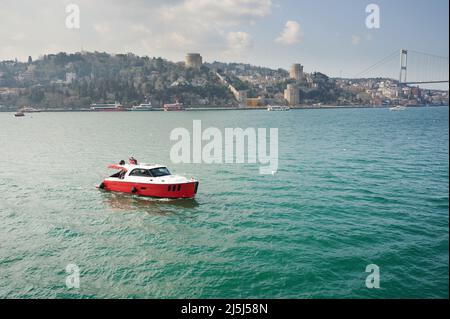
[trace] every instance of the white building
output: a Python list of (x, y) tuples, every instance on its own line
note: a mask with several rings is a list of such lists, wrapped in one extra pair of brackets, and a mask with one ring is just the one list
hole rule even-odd
[(66, 81), (64, 81), (68, 84), (74, 82), (76, 79), (76, 73), (72, 72), (67, 72), (66, 75)]

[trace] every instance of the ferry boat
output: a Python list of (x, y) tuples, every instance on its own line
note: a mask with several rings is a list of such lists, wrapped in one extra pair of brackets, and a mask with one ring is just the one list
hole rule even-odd
[(179, 199), (180, 198), (194, 198), (197, 192), (199, 184), (198, 180), (177, 175), (172, 175), (165, 166), (156, 164), (112, 164), (107, 167), (118, 170), (118, 172), (104, 179), (102, 183), (96, 187), (100, 189), (116, 192), (132, 194), (146, 197), (165, 198)]
[(131, 109), (133, 111), (147, 111), (152, 110), (152, 106), (151, 102), (147, 103), (141, 103), (140, 105), (132, 106)]
[(97, 103), (91, 104), (91, 108), (90, 106), (91, 111), (103, 111), (110, 112), (125, 111), (125, 109), (120, 103), (116, 102), (113, 104), (101, 103)]
[(183, 111), (184, 109), (183, 103), (180, 103), (176, 102), (178, 103), (168, 104), (164, 104), (163, 108), (165, 112), (166, 111)]
[(20, 110), (19, 108), (19, 112), (24, 113), (37, 113), (42, 111), (34, 107), (30, 106), (23, 106)]
[(388, 109), (391, 111), (402, 111), (406, 110), (406, 107), (398, 105), (390, 108)]
[(291, 109), (287, 106), (275, 105), (269, 105), (267, 108), (268, 111), (287, 111)]

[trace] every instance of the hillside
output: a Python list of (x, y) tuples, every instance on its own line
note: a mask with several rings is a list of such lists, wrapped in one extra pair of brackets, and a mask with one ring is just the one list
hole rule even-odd
[[(263, 104), (285, 104), (284, 91), (287, 85), (295, 82), (286, 70), (254, 66), (247, 64), (214, 62), (205, 64), (199, 69), (186, 68), (183, 62), (176, 63), (159, 58), (140, 57), (130, 53), (113, 55), (99, 52), (85, 52), (70, 54), (62, 53), (45, 55), (33, 62), (30, 57), (28, 62), (8, 61), (0, 61), (0, 105), (4, 109), (15, 109), (25, 105), (30, 105), (45, 109), (86, 109), (93, 103), (111, 103), (118, 101), (127, 107), (149, 101), (156, 107), (161, 107), (165, 103), (182, 102), (188, 107), (236, 107), (239, 103), (228, 87), (230, 83), (237, 91), (245, 90), (248, 98), (256, 98)], [(308, 105), (319, 103), (338, 104), (353, 104), (370, 102), (370, 97), (363, 96), (364, 86), (359, 91), (349, 86), (337, 85), (337, 81), (319, 72), (305, 74), (306, 81), (298, 84), (301, 104)], [(227, 82), (220, 81), (218, 74)]]
[(225, 86), (220, 83), (215, 75), (204, 66), (199, 70), (185, 68), (183, 63), (175, 63), (159, 58), (139, 57), (133, 54), (124, 54), (112, 55), (105, 53), (88, 53), (84, 52), (72, 54), (61, 53), (54, 55), (45, 55), (41, 59), (24, 63), (13, 61), (6, 61), (0, 62), (0, 104), (7, 105), (33, 105), (45, 108), (87, 108), (93, 102), (110, 102), (119, 101), (125, 105), (137, 104), (148, 100), (157, 106), (162, 104), (178, 101), (182, 102), (189, 106), (231, 106), (236, 103), (232, 95)]

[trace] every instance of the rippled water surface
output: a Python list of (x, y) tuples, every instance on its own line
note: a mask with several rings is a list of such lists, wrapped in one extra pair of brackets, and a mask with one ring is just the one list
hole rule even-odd
[[(101, 113), (49, 113), (29, 114), (24, 118), (14, 118), (11, 113), (0, 113), (0, 297), (75, 298), (135, 297), (140, 298), (203, 298), (238, 297), (281, 298), (322, 298), (326, 297), (367, 298), (401, 297), (414, 298), (448, 298), (449, 224), (449, 156), (448, 108), (411, 108), (403, 112), (390, 112), (386, 109), (306, 110), (283, 112), (254, 111)], [(193, 119), (201, 119), (203, 127), (279, 127), (279, 169), (276, 175), (259, 175), (259, 165), (171, 164), (169, 154), (172, 143), (169, 139), (170, 131), (177, 126), (192, 129)], [(174, 172), (201, 179), (197, 200), (168, 201), (147, 199), (98, 191), (94, 186), (109, 174), (106, 165), (132, 155), (142, 161), (166, 163)], [(367, 264), (379, 265), (381, 273), (381, 288), (369, 290), (365, 286)], [(80, 268), (80, 289), (66, 288), (66, 266), (72, 262)]]

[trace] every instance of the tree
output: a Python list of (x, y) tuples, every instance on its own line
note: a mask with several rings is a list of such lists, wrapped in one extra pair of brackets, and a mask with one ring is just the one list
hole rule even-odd
[(39, 103), (44, 99), (45, 95), (43, 91), (39, 89), (33, 89), (31, 92), (30, 96), (30, 100), (34, 103)]

